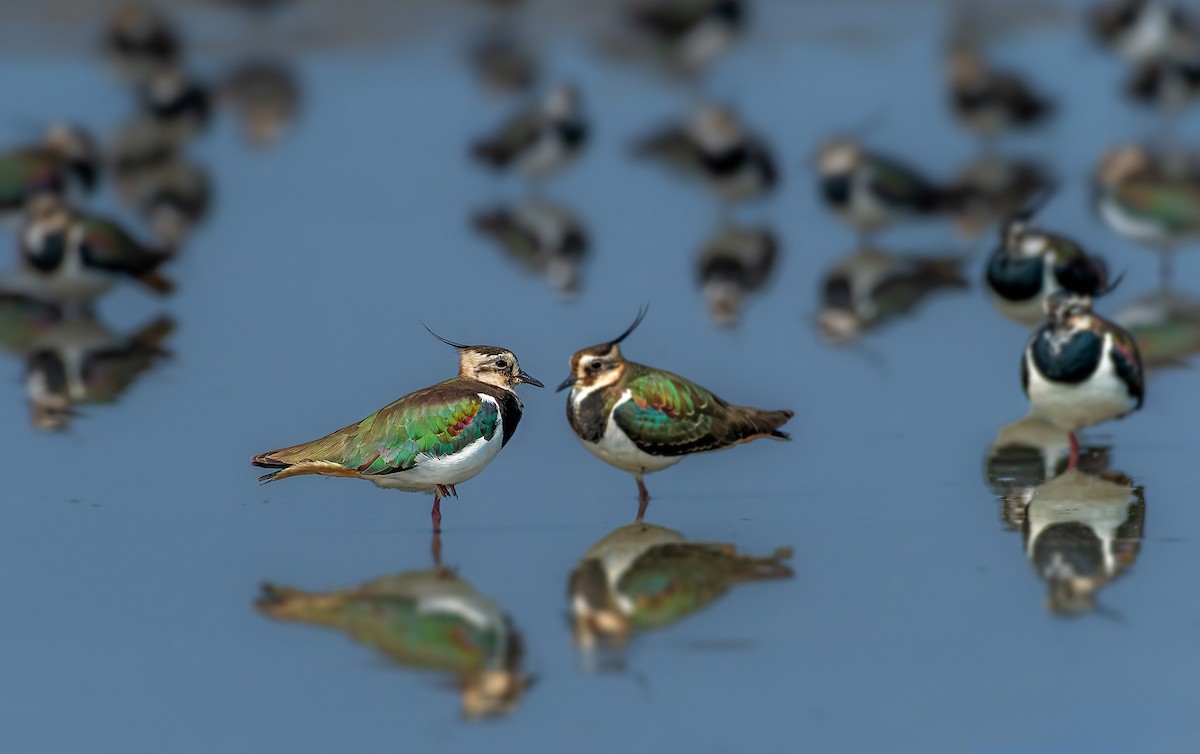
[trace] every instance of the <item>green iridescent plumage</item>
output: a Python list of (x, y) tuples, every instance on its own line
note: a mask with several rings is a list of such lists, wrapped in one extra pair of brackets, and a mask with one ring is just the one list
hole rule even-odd
[(39, 191), (61, 190), (66, 180), (67, 164), (63, 158), (50, 149), (42, 147), (33, 147), (0, 154), (0, 209), (19, 209), (33, 192)]
[(296, 464), (308, 461), (331, 462), (366, 475), (386, 474), (412, 469), (419, 455), (442, 457), (461, 451), (480, 438), (491, 440), (499, 427), (500, 416), (496, 406), (480, 398), (477, 389), (460, 378), (453, 378), (427, 389), (407, 395), (360, 421), (318, 440), (263, 454), (276, 463)]
[(1127, 179), (1111, 190), (1113, 199), (1123, 211), (1136, 220), (1159, 226), (1163, 232), (1174, 235), (1200, 234), (1200, 185), (1186, 181), (1173, 181), (1149, 177)]
[(166, 253), (143, 245), (119, 224), (106, 218), (93, 215), (81, 215), (78, 219), (78, 226), (82, 235), (83, 251), (85, 262), (92, 267), (130, 273), (136, 275), (155, 270), (166, 258)]

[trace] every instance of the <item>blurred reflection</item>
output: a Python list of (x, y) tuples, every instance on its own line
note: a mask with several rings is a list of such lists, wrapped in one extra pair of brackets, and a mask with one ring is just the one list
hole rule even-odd
[(690, 542), (678, 531), (643, 523), (635, 523), (617, 528), (591, 547), (570, 576), (568, 588), (576, 645), (583, 651), (624, 648), (633, 632), (664, 627), (714, 602), (735, 585), (743, 582), (787, 578), (794, 574), (784, 561), (792, 555), (791, 548), (780, 548), (769, 556), (758, 558), (738, 553), (732, 543)]
[(18, 293), (0, 291), (0, 347), (14, 355), (22, 356), (34, 345), (44, 332), (53, 327), (63, 319), (63, 313), (60, 306)]
[(454, 676), (461, 694), (463, 714), (471, 718), (503, 715), (513, 712), (533, 680), (522, 672), (523, 648), (521, 638), (508, 617), (492, 600), (478, 593), (473, 586), (448, 569), (436, 568), (403, 572), (343, 590), (317, 593), (266, 583), (255, 605), (258, 611), (273, 618), (335, 628), (385, 654), (400, 665), (420, 670), (436, 671)]
[(158, 122), (179, 140), (188, 140), (198, 135), (207, 127), (211, 112), (211, 95), (207, 86), (181, 67), (171, 67), (154, 72), (140, 88), (139, 99), (141, 110)]
[(762, 289), (769, 280), (774, 269), (778, 246), (777, 238), (771, 230), (750, 227), (726, 226), (701, 249), (696, 265), (698, 281), (714, 322), (720, 327), (730, 327), (738, 323), (745, 297)]
[(515, 112), (488, 135), (476, 141), (472, 148), (472, 155), (476, 160), (497, 171), (516, 171), (533, 181), (540, 181), (559, 171), (574, 161), (587, 144), (589, 129), (583, 110), (581, 96), (576, 87), (566, 84), (555, 87), (539, 100), (528, 104)]
[(818, 321), (819, 331), (830, 344), (845, 344), (853, 341), (866, 332), (913, 311), (922, 300), (939, 291), (952, 289), (965, 290), (970, 286), (961, 270), (964, 260), (957, 256), (910, 256), (868, 247), (852, 251), (825, 273), (821, 286), (821, 309)]
[(1053, 182), (1047, 171), (1039, 161), (987, 154), (968, 163), (958, 174), (954, 182), (967, 196), (956, 218), (957, 229), (964, 235), (974, 236), (983, 232), (992, 224), (1010, 217), (1031, 204), (1037, 198), (1052, 189)]
[(170, 130), (151, 117), (139, 114), (126, 122), (118, 128), (106, 147), (105, 162), (112, 175), (115, 187), (124, 200), (131, 202), (138, 189), (141, 179), (148, 173), (177, 159), (183, 145)]
[[(1001, 429), (989, 448), (985, 466), (986, 479), (989, 487), (1002, 503), (1002, 521), (1011, 529), (1018, 529), (1024, 521), (1025, 511), (1036, 487), (1066, 471), (1069, 465), (1070, 449), (1069, 433), (1038, 417), (1028, 416)], [(1078, 468), (1085, 473), (1098, 474), (1106, 470), (1110, 460), (1109, 446), (1091, 445), (1085, 443), (1081, 448)]]
[(539, 74), (538, 64), (530, 47), (513, 31), (501, 26), (484, 32), (471, 44), (470, 57), (476, 76), (490, 88), (500, 93), (525, 92), (537, 82)]
[(1115, 317), (1115, 321), (1127, 330), (1135, 339), (1145, 367), (1151, 369), (1185, 365), (1187, 357), (1200, 353), (1200, 299), (1169, 289), (1162, 289), (1126, 304)]
[(473, 220), (474, 227), (481, 233), (494, 241), (510, 260), (527, 271), (545, 277), (558, 292), (567, 295), (575, 294), (580, 289), (583, 265), (589, 253), (589, 237), (586, 229), (576, 216), (564, 207), (540, 200), (529, 200), (509, 206), (500, 206), (476, 214)]
[(1026, 512), (1022, 533), (1026, 554), (1038, 575), (1047, 585), (1047, 607), (1053, 614), (1075, 616), (1095, 610), (1097, 593), (1131, 566), (1139, 554), (1145, 516), (1144, 490), (1119, 472), (1093, 476), (1077, 470), (1068, 472), (1039, 486), (1034, 492)]
[(762, 139), (746, 130), (733, 110), (723, 107), (707, 106), (700, 109), (686, 122), (665, 127), (638, 141), (634, 146), (634, 155), (659, 162), (682, 176), (700, 181), (725, 202), (733, 203), (756, 199), (772, 191), (778, 182), (778, 170), (772, 152)]
[(113, 403), (144, 373), (170, 355), (163, 345), (176, 327), (170, 318), (160, 317), (131, 335), (119, 337), (98, 320), (88, 317), (72, 317), (44, 330), (29, 347), (25, 375), (25, 386), (31, 409), (31, 423), (37, 430), (64, 430), (75, 415), (74, 406)]
[(1108, 446), (1084, 446), (1077, 469), (1068, 470), (1069, 434), (1035, 417), (1026, 417), (1002, 429), (989, 449), (986, 464), (987, 483), (1001, 501), (1001, 517), (1007, 528), (1021, 531), (1026, 556), (1047, 587), (1047, 608), (1053, 613), (1072, 617), (1096, 609), (1096, 593), (1130, 566), (1139, 553), (1145, 514), (1144, 492), (1125, 475), (1107, 470), (1111, 459)]
[(1093, 35), (1103, 44), (1130, 62), (1139, 63), (1172, 55), (1182, 55), (1197, 49), (1197, 34), (1200, 24), (1179, 2), (1170, 4), (1157, 0), (1106, 0), (1089, 8), (1088, 22)]
[(963, 125), (985, 139), (999, 136), (1010, 131), (1025, 130), (1041, 125), (1053, 112), (1054, 104), (1017, 74), (991, 66), (978, 46), (964, 37), (958, 39), (952, 44), (947, 63), (950, 92), (950, 101), (954, 114)]
[(250, 59), (237, 64), (219, 87), (222, 101), (230, 105), (240, 120), (245, 138), (254, 146), (263, 147), (275, 144), (294, 122), (300, 110), (302, 95), (301, 84), (292, 68), (283, 61), (267, 59)]

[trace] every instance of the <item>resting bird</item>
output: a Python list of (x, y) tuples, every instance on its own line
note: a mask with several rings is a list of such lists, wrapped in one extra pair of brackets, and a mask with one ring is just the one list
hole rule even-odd
[(784, 561), (792, 555), (791, 548), (781, 548), (763, 558), (740, 554), (732, 544), (715, 542), (689, 542), (680, 532), (646, 523), (635, 523), (617, 528), (591, 547), (570, 576), (568, 588), (575, 640), (579, 649), (623, 645), (634, 631), (662, 628), (720, 599), (729, 589), (741, 583), (788, 578), (794, 574)]
[(1130, 62), (1140, 63), (1172, 54), (1183, 54), (1196, 50), (1199, 38), (1196, 19), (1179, 7), (1172, 7), (1159, 0), (1112, 0), (1096, 6), (1090, 10), (1089, 21), (1093, 34), (1104, 44)]
[(1053, 103), (1032, 88), (1021, 77), (1007, 71), (991, 68), (979, 54), (970, 48), (958, 47), (952, 51), (949, 64), (950, 100), (954, 113), (963, 124), (982, 137), (994, 137), (1006, 132), (1031, 128), (1041, 124), (1053, 113)]
[(863, 235), (870, 234), (901, 221), (950, 214), (963, 209), (969, 197), (964, 190), (937, 185), (906, 165), (889, 157), (867, 151), (852, 139), (839, 137), (826, 142), (818, 151), (817, 162), (821, 193), (826, 204), (845, 223)]
[(580, 95), (573, 86), (562, 85), (549, 92), (541, 102), (514, 115), (493, 134), (478, 141), (473, 148), (474, 158), (497, 170), (514, 169), (533, 180), (541, 180), (562, 169), (576, 158), (586, 144), (588, 129), (581, 110)]
[(1076, 469), (1079, 457), (1078, 430), (1122, 417), (1142, 407), (1144, 398), (1144, 372), (1140, 354), (1133, 338), (1124, 329), (1092, 313), (1092, 299), (1063, 291), (1046, 298), (1047, 321), (1031, 336), (1024, 352), (1022, 363), (1022, 384), (1033, 414), (1068, 432), (1071, 451), (1069, 469)]
[(712, 318), (719, 327), (730, 327), (737, 323), (746, 297), (764, 287), (772, 275), (779, 245), (776, 235), (768, 230), (750, 227), (728, 226), (702, 248), (696, 262), (697, 277)]
[(524, 407), (514, 388), (521, 383), (544, 386), (521, 369), (513, 352), (492, 346), (469, 346), (434, 337), (459, 350), (459, 376), (404, 396), (362, 420), (316, 440), (255, 455), (251, 460), (255, 466), (278, 469), (259, 478), (262, 483), (308, 474), (366, 479), (380, 487), (433, 494), (432, 520), (434, 532), (440, 532), (440, 500), (447, 495), (457, 495), (456, 485), (476, 476), (491, 462), (516, 431)]
[(683, 175), (695, 178), (702, 182), (725, 202), (739, 202), (755, 199), (765, 195), (775, 188), (778, 182), (778, 171), (775, 160), (768, 146), (758, 137), (745, 131), (734, 111), (725, 108), (708, 107), (698, 111), (687, 123), (663, 129), (640, 141), (634, 149), (636, 155), (659, 161)]
[(581, 283), (583, 265), (589, 252), (589, 237), (586, 227), (574, 214), (565, 208), (543, 201), (531, 200), (504, 207), (497, 207), (477, 214), (472, 221), (476, 229), (499, 245), (511, 260), (530, 271), (544, 276), (559, 293), (569, 295), (576, 293)]
[(1029, 213), (1023, 213), (1010, 219), (1001, 230), (999, 243), (989, 259), (986, 270), (985, 281), (993, 301), (1003, 315), (1022, 325), (1032, 326), (1044, 321), (1044, 299), (1061, 290), (1095, 298), (1109, 291), (1107, 266), (1102, 258), (1088, 255), (1080, 245), (1065, 236), (1044, 231), (1034, 226)]
[(749, 3), (744, 0), (654, 0), (634, 6), (628, 16), (631, 27), (648, 45), (657, 58), (682, 74), (697, 75), (712, 62), (726, 52), (746, 29)]
[(497, 604), (452, 572), (439, 568), (388, 575), (353, 588), (323, 593), (308, 592), (269, 583), (264, 584), (255, 606), (258, 611), (275, 619), (331, 627), (379, 651), (402, 666), (450, 674), (457, 678), (465, 715), (472, 718), (505, 714), (514, 710), (532, 681), (521, 669), (524, 651), (521, 638), (509, 617)]
[(639, 492), (639, 522), (650, 500), (642, 477), (647, 473), (662, 470), (679, 462), (685, 455), (719, 449), (760, 438), (791, 439), (778, 429), (794, 415), (790, 410), (767, 411), (729, 404), (702, 387), (676, 374), (624, 360), (619, 344), (634, 331), (645, 315), (644, 308), (629, 328), (616, 339), (578, 351), (570, 359), (571, 375), (558, 386), (558, 391), (570, 389), (567, 404), (568, 421), (585, 448), (604, 461), (635, 476)]

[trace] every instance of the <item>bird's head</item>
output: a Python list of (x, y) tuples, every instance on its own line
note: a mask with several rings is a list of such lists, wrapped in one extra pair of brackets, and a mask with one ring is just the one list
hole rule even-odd
[(479, 345), (466, 345), (447, 340), (426, 327), (435, 338), (457, 349), (459, 353), (459, 377), (471, 379), (512, 391), (518, 385), (524, 383), (541, 388), (543, 384), (521, 369), (516, 356), (509, 350), (493, 346)]
[(690, 127), (693, 137), (707, 151), (719, 151), (734, 147), (742, 139), (742, 130), (736, 115), (732, 110), (722, 107), (705, 107), (696, 113)]
[(1050, 320), (1060, 324), (1069, 324), (1078, 320), (1091, 318), (1093, 301), (1093, 297), (1063, 290), (1047, 296), (1044, 301), (1044, 310)]
[(573, 355), (570, 361), (571, 375), (560, 384), (556, 390), (561, 391), (568, 388), (585, 390), (611, 385), (618, 381), (623, 373), (626, 363), (622, 355), (619, 344), (635, 330), (645, 316), (647, 310), (644, 306), (639, 312), (633, 323), (616, 339), (580, 350)]
[(824, 177), (840, 175), (856, 169), (863, 160), (863, 150), (857, 141), (849, 137), (839, 136), (824, 143), (817, 152), (816, 163), (819, 174)]
[(572, 84), (564, 84), (554, 88), (548, 93), (543, 101), (542, 108), (544, 113), (551, 118), (560, 119), (568, 118), (576, 114), (580, 107), (580, 97), (578, 89)]

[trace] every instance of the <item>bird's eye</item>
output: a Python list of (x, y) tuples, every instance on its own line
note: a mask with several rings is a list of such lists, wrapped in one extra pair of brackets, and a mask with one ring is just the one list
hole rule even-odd
[(507, 369), (509, 365), (508, 364), (507, 360), (503, 359), (498, 359), (495, 363), (495, 367), (498, 369)]
[(590, 371), (597, 372), (602, 368), (603, 364), (602, 362), (597, 360), (590, 363), (588, 367)]

